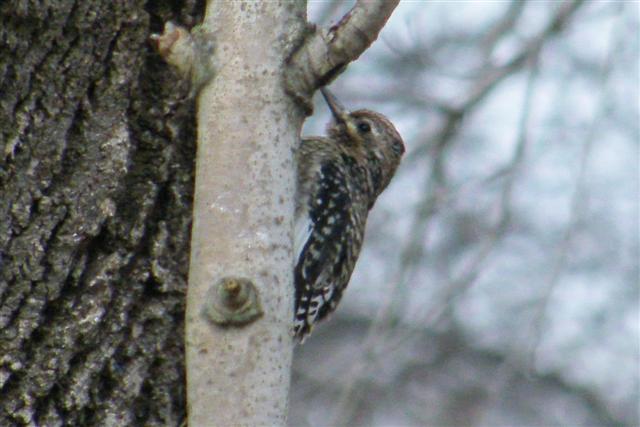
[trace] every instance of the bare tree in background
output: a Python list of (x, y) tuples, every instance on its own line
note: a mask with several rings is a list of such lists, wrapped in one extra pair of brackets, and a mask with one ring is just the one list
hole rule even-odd
[[(340, 312), (294, 357), (292, 425), (637, 425), (639, 364), (638, 277), (638, 147), (637, 102), (630, 107), (622, 93), (638, 100), (637, 9), (628, 2), (430, 2), (401, 5), (384, 33), (380, 44), (336, 84), (350, 105), (376, 106), (398, 123), (410, 149), (398, 176), (372, 216), (363, 254)], [(316, 11), (322, 19), (336, 19), (334, 2)]]

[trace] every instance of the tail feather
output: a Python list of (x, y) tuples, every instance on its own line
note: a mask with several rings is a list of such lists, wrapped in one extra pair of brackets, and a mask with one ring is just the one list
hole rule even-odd
[(326, 286), (318, 289), (306, 286), (296, 287), (296, 310), (294, 324), (294, 335), (302, 343), (311, 332), (314, 325), (334, 311), (342, 296), (342, 290), (334, 286)]

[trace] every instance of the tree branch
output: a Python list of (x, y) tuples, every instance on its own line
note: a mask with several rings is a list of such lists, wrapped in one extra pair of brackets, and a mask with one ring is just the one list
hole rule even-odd
[(358, 58), (375, 40), (400, 0), (358, 0), (352, 9), (335, 25), (328, 29), (311, 27), (311, 32), (300, 47), (292, 53), (288, 61), (289, 67), (286, 77), (286, 82), (289, 92), (306, 106), (308, 114), (312, 111), (310, 99), (316, 89), (329, 83), (346, 68), (348, 64)]

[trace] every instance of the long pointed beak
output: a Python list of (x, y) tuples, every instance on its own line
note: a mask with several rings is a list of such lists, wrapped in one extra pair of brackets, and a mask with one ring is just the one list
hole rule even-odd
[(346, 110), (344, 108), (333, 94), (327, 89), (323, 87), (320, 90), (335, 119), (339, 123), (344, 123), (345, 121)]

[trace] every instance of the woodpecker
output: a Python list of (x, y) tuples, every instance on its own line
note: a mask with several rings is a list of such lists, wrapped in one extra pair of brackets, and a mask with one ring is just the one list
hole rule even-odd
[(295, 301), (294, 335), (301, 343), (311, 333), (313, 326), (334, 310), (339, 302), (353, 272), (363, 241), (367, 217), (377, 198), (387, 186), (394, 175), (405, 149), (402, 138), (391, 122), (384, 115), (368, 110), (346, 111), (331, 92), (323, 88), (321, 92), (332, 114), (333, 118), (327, 129), (328, 136), (303, 138), (296, 153), (297, 167), (297, 186), (295, 202), (295, 232), (294, 253), (297, 261), (294, 269)]

